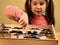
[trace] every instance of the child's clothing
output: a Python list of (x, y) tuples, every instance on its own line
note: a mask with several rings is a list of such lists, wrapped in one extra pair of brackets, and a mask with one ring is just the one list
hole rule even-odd
[[(9, 6), (5, 8), (5, 13), (7, 15), (8, 18), (13, 19), (11, 18), (13, 16), (13, 18), (15, 17), (15, 20), (18, 20), (18, 18), (20, 18), (20, 17), (24, 11), (23, 10), (19, 9), (17, 7), (14, 7), (14, 6)], [(32, 19), (32, 21), (31, 21), (32, 24), (48, 24), (45, 18), (44, 18), (44, 16), (34, 16), (34, 18)], [(10, 16), (11, 16), (11, 17)]]
[(47, 25), (48, 24), (44, 16), (34, 16), (33, 21), (30, 23), (35, 24), (40, 24)]
[(16, 8), (18, 7), (12, 6), (7, 6), (4, 11), (7, 17), (13, 20), (18, 21), (23, 12), (23, 10)]

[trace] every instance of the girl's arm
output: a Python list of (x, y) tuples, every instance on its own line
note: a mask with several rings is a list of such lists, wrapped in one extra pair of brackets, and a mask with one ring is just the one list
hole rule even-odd
[(4, 10), (6, 16), (10, 19), (15, 20), (13, 21), (18, 21), (19, 20), (21, 15), (23, 14), (23, 10), (21, 9), (16, 8), (18, 7), (12, 6), (7, 6)]
[[(23, 11), (23, 10), (18, 8), (14, 6), (7, 6), (4, 10), (6, 16), (10, 19), (18, 22), (20, 26), (21, 25), (23, 28), (24, 26), (27, 30), (28, 24), (28, 18), (27, 13)], [(25, 31), (26, 31), (26, 30), (25, 29)]]

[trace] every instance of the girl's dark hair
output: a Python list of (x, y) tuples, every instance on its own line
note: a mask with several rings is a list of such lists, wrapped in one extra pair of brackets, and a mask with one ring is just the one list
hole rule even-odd
[[(48, 22), (48, 24), (53, 24), (55, 27), (55, 23), (54, 14), (54, 7), (53, 0), (48, 0), (50, 1), (46, 0), (47, 4), (46, 14), (45, 17)], [(29, 24), (31, 24), (31, 21), (33, 17), (34, 16), (32, 11), (31, 10), (31, 1), (33, 0), (26, 0), (25, 7), (27, 13), (29, 18)], [(30, 3), (30, 4), (29, 5), (29, 3)]]

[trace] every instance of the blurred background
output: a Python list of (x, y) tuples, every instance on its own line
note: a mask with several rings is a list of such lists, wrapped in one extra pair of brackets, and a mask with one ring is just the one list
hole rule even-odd
[[(26, 0), (0, 0), (0, 24), (4, 23), (11, 24), (17, 24), (17, 22), (11, 20), (6, 17), (4, 13), (4, 8), (9, 5), (17, 6), (18, 8), (23, 9), (24, 9), (24, 5)], [(60, 8), (60, 0), (53, 0), (54, 2), (54, 10), (55, 18), (56, 22), (55, 27), (56, 32), (60, 32), (59, 28), (60, 30), (60, 22), (59, 17), (60, 19), (60, 12), (59, 14)]]

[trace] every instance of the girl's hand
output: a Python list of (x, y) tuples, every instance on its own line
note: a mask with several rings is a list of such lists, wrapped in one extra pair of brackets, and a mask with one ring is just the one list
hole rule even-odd
[(28, 28), (28, 22), (29, 24), (28, 20), (28, 16), (27, 13), (23, 12), (24, 13), (20, 16), (20, 20), (18, 21), (19, 25), (21, 25), (25, 31), (23, 32), (27, 32)]

